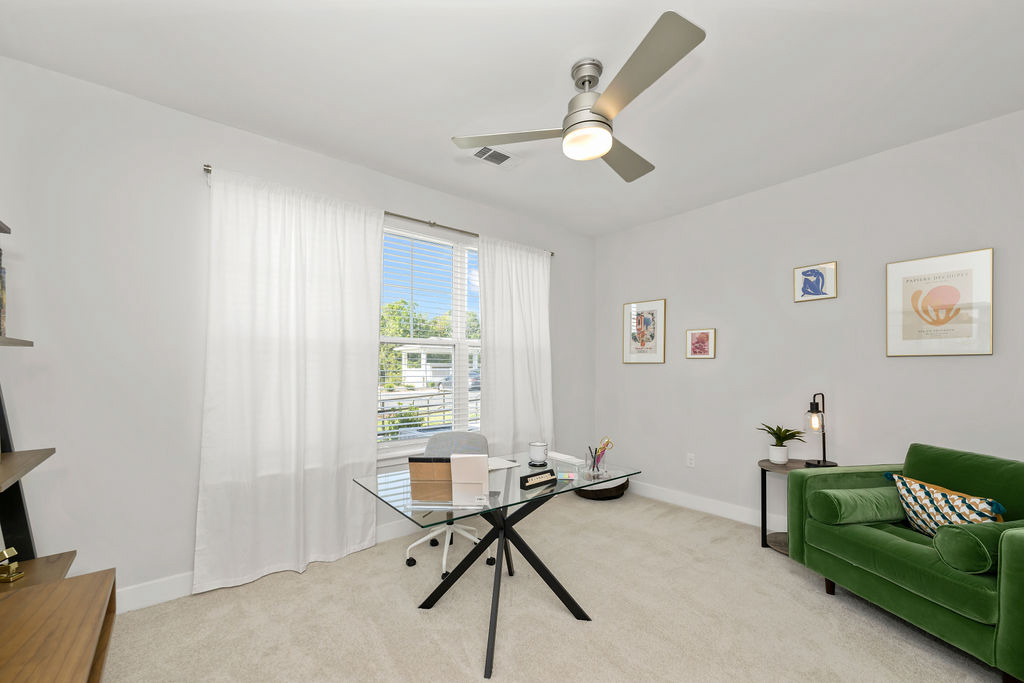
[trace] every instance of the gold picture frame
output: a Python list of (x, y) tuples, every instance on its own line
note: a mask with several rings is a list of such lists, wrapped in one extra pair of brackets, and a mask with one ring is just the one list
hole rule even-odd
[(993, 248), (894, 262), (886, 264), (886, 353), (887, 357), (974, 355), (992, 355), (993, 348)]
[(793, 268), (793, 280), (794, 302), (798, 303), (803, 302), (824, 300), (838, 298), (838, 268), (837, 261), (832, 261)]
[(628, 364), (665, 363), (665, 322), (666, 298), (651, 300), (623, 304), (622, 339), (622, 362)]
[(717, 335), (716, 328), (703, 328), (699, 329), (686, 330), (686, 359), (714, 359), (716, 355)]

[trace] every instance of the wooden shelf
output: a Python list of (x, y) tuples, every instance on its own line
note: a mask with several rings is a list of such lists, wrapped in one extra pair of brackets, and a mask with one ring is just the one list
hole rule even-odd
[(3, 680), (62, 682), (100, 682), (109, 639), (115, 616), (115, 573), (113, 568), (47, 584), (31, 586), (26, 589), (0, 595), (0, 658)]
[(4, 336), (0, 336), (0, 346), (29, 347), (35, 346), (33, 341)]
[[(55, 582), (65, 578), (78, 551), (71, 551), (19, 562), (19, 570), (23, 571), (25, 575), (21, 578), (11, 583), (0, 583), (0, 595), (36, 585)], [(17, 561), (16, 555), (12, 560)]]
[(54, 447), (42, 449), (19, 451), (14, 451), (6, 453), (0, 453), (0, 492), (4, 491), (49, 457), (56, 452)]
[(0, 336), (0, 346), (25, 347), (30, 347), (34, 346), (34, 342), (30, 340), (26, 340), (4, 336)]

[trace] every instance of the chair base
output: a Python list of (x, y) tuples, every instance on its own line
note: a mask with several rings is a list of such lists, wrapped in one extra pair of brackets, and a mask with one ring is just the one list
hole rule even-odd
[[(444, 550), (442, 554), (442, 579), (448, 575), (447, 562), (448, 549), (453, 543), (454, 535), (458, 534), (477, 544), (481, 540), (477, 537), (475, 528), (451, 522), (443, 526), (437, 528), (408, 546), (406, 553), (406, 564), (411, 567), (416, 564), (416, 559), (411, 557), (411, 552), (414, 547), (428, 541), (432, 545), (436, 545), (438, 541), (437, 537), (444, 534)], [(494, 557), (494, 549), (488, 548), (488, 560)]]

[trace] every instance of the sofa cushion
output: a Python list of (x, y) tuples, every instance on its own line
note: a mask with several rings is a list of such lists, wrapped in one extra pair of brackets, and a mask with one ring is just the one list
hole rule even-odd
[(917, 530), (933, 537), (937, 528), (949, 524), (966, 524), (988, 522), (1002, 522), (1001, 513), (1006, 510), (1001, 504), (993, 500), (951, 490), (899, 474), (887, 473), (887, 478), (894, 480), (910, 525)]
[(938, 528), (932, 543), (940, 558), (949, 566), (959, 571), (970, 573), (981, 573), (997, 571), (999, 539), (1004, 530), (1015, 528), (1024, 528), (1024, 519), (999, 523), (948, 525)]
[(900, 496), (895, 486), (843, 489), (823, 489), (812, 492), (808, 497), (808, 512), (814, 519), (827, 524), (894, 522), (903, 520), (905, 515)]
[(877, 575), (907, 590), (977, 622), (993, 625), (997, 623), (998, 609), (996, 574), (966, 574), (948, 566), (939, 558), (930, 538), (902, 525), (887, 523), (872, 524), (828, 525), (809, 518), (806, 522), (806, 541), (809, 545), (836, 556), (864, 570)]
[(957, 491), (965, 491), (977, 496), (994, 499), (1006, 507), (1003, 517), (1008, 521), (1024, 518), (1024, 463), (1016, 453), (1012, 456), (1019, 459), (1011, 459), (915, 443), (910, 445), (902, 470), (904, 475)]

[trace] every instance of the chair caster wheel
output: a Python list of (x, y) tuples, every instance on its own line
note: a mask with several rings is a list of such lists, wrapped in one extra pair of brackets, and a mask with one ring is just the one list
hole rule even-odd
[(434, 538), (429, 540), (429, 545), (433, 547), (438, 547), (439, 543), (438, 539)]
[(490, 557), (486, 559), (486, 564), (491, 566), (495, 565), (496, 561), (496, 558)]
[(411, 557), (410, 557), (406, 559), (406, 565), (410, 567), (415, 566), (416, 562), (415, 558)]
[(444, 579), (448, 577), (450, 573), (450, 572), (446, 572), (448, 571), (442, 573), (441, 578)]

